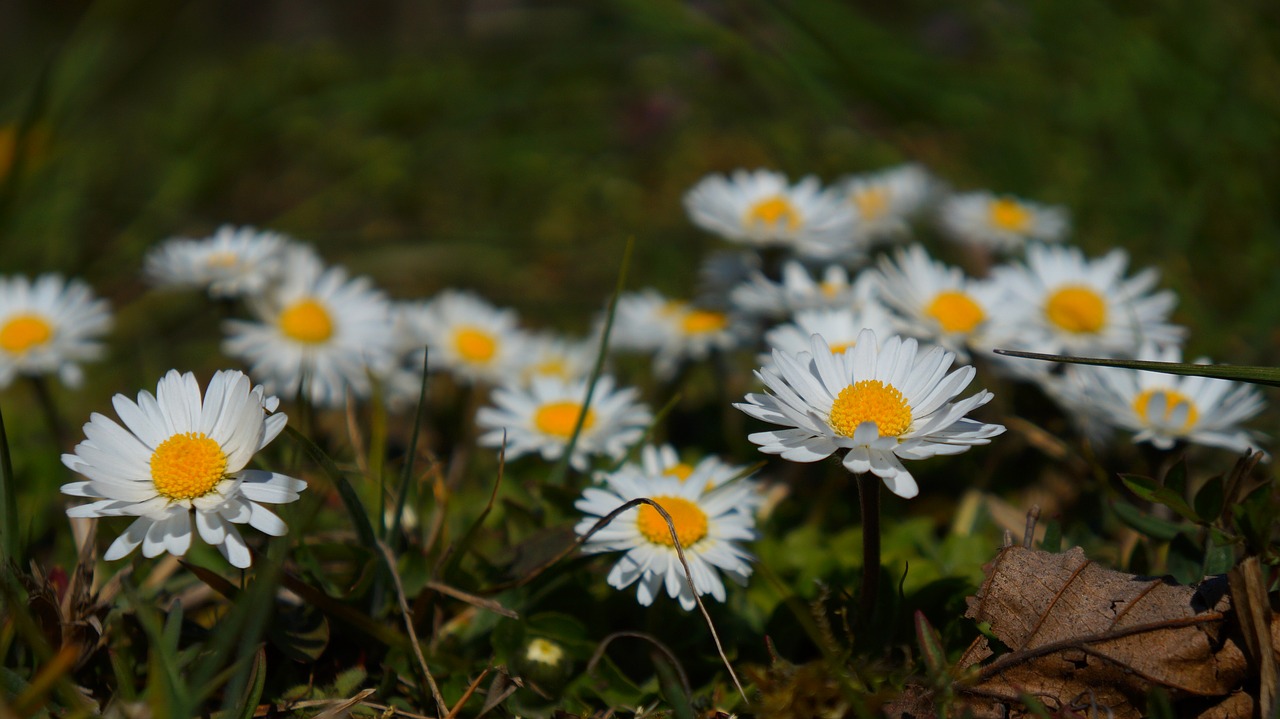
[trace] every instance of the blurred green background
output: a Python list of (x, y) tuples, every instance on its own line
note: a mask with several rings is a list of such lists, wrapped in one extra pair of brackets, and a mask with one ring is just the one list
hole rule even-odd
[[(959, 189), (989, 188), (1071, 208), (1076, 242), (1093, 255), (1121, 245), (1140, 267), (1155, 263), (1181, 298), (1176, 319), (1193, 327), (1190, 351), (1237, 363), (1274, 363), (1280, 294), (1275, 197), (1280, 186), (1280, 6), (1264, 2), (1008, 2), (668, 0), (481, 0), (334, 2), (62, 1), (0, 3), (0, 161), (6, 170), (0, 212), (0, 269), (7, 273), (62, 272), (86, 277), (120, 312), (112, 356), (132, 367), (110, 391), (149, 384), (169, 366), (215, 367), (216, 322), (190, 323), (201, 298), (149, 294), (139, 271), (146, 248), (172, 234), (203, 236), (224, 222), (268, 227), (317, 243), (328, 260), (371, 275), (396, 298), (425, 297), (446, 286), (468, 286), (540, 324), (583, 330), (613, 285), (625, 237), (638, 241), (633, 284), (690, 296), (699, 258), (721, 243), (690, 226), (679, 200), (704, 173), (761, 166), (828, 178), (917, 159)], [(98, 365), (89, 377), (116, 372)]]

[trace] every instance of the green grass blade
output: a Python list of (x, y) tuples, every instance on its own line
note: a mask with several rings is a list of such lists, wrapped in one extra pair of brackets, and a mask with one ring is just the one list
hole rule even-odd
[(0, 412), (0, 504), (2, 508), (3, 524), (0, 528), (0, 561), (5, 566), (20, 566), (19, 525), (19, 516), (17, 506), (17, 487), (13, 480), (11, 457), (3, 420), (3, 416)]
[(322, 449), (302, 433), (290, 426), (286, 426), (286, 431), (324, 471), (336, 488), (353, 521), (357, 535), (362, 545), (373, 551), (377, 551), (377, 540), (366, 509), (345, 475)]
[(409, 486), (412, 476), (417, 447), (421, 431), (422, 418), (425, 407), (428, 380), (429, 358), (429, 348), (424, 348), (424, 356), (422, 368), (422, 377), (418, 400), (415, 406), (414, 420), (406, 452), (405, 461), (397, 491), (396, 501), (391, 523), (388, 543), (394, 551), (398, 551), (402, 543), (401, 528), (404, 509)]
[(1038, 353), (1001, 349), (994, 349), (995, 354), (1013, 357), (1075, 364), (1132, 369), (1186, 376), (1195, 376), (1244, 382), (1269, 386), (1280, 386), (1280, 368), (1255, 366), (1240, 366), (1209, 364), (1201, 364), (1093, 358)]

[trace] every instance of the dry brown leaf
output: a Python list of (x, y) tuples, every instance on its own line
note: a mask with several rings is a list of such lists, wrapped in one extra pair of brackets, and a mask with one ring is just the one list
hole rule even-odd
[[(1178, 585), (1167, 579), (1140, 577), (1106, 569), (1088, 560), (1080, 548), (1057, 554), (1015, 546), (1004, 548), (987, 568), (987, 578), (976, 596), (969, 598), (968, 618), (989, 623), (992, 632), (1010, 651), (980, 666), (994, 655), (985, 638), (978, 639), (961, 660), (961, 669), (971, 667), (973, 680), (957, 687), (958, 710), (967, 709), (977, 717), (1022, 716), (1021, 696), (1034, 695), (1052, 711), (1075, 708), (1086, 713), (1092, 708), (1107, 708), (1116, 719), (1140, 718), (1148, 692), (1162, 686), (1175, 702), (1194, 697), (1203, 710), (1233, 695), (1252, 671), (1241, 648), (1224, 620), (1231, 609), (1225, 580), (1210, 580), (1196, 587)], [(1232, 705), (1239, 707), (1239, 696), (1232, 696)]]

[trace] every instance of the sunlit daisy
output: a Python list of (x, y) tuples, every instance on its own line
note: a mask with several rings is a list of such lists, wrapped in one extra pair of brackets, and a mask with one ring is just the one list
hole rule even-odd
[(1180, 343), (1185, 330), (1167, 321), (1177, 299), (1171, 290), (1151, 292), (1159, 279), (1155, 269), (1147, 269), (1127, 279), (1124, 275), (1129, 257), (1119, 248), (1096, 260), (1087, 260), (1078, 248), (1034, 244), (1027, 247), (1026, 262), (995, 268), (993, 278), (1001, 283), (1010, 300), (1002, 303), (990, 330), (991, 341), (1000, 346), (1040, 352), (1106, 356), (1133, 355), (1145, 341), (1165, 345)]
[(855, 209), (839, 194), (822, 188), (819, 179), (809, 176), (792, 186), (784, 174), (766, 170), (736, 170), (731, 177), (715, 174), (705, 177), (685, 195), (684, 204), (694, 223), (725, 238), (758, 247), (786, 247), (806, 255), (825, 257), (844, 253), (850, 249), (857, 219)]
[(882, 257), (878, 270), (870, 273), (877, 298), (894, 313), (895, 327), (901, 333), (940, 344), (962, 357), (967, 357), (966, 347), (989, 347), (983, 336), (990, 324), (993, 314), (1005, 295), (1001, 283), (967, 278), (961, 270), (931, 259), (922, 246), (914, 245), (897, 251), (893, 259)]
[(850, 471), (859, 474), (870, 472), (882, 478), (891, 492), (908, 499), (918, 493), (917, 483), (899, 460), (960, 453), (1006, 431), (1002, 425), (980, 423), (963, 416), (993, 398), (985, 389), (963, 400), (952, 401), (972, 380), (975, 370), (969, 365), (947, 372), (956, 356), (938, 346), (919, 353), (916, 340), (892, 336), (878, 346), (874, 332), (865, 330), (851, 349), (836, 355), (819, 335), (813, 338), (810, 351), (792, 354), (775, 351), (773, 364), (755, 372), (772, 394), (747, 394), (746, 402), (734, 405), (756, 419), (788, 428), (755, 433), (747, 437), (764, 452), (798, 462), (814, 462), (846, 449), (842, 464)]
[(250, 459), (285, 429), (286, 415), (274, 412), (279, 402), (241, 372), (226, 370), (216, 372), (203, 396), (194, 375), (171, 370), (159, 381), (156, 394), (140, 391), (136, 403), (120, 393), (112, 401), (123, 425), (97, 413), (83, 427), (87, 439), (61, 458), (65, 466), (89, 479), (61, 486), (62, 493), (99, 500), (66, 510), (71, 517), (135, 516), (136, 520), (111, 545), (103, 556), (107, 561), (122, 558), (141, 545), (143, 556), (154, 557), (166, 551), (180, 557), (190, 548), (192, 521), (204, 541), (216, 547), (234, 567), (250, 567), (252, 555), (234, 524), (248, 524), (269, 535), (280, 536), (288, 531), (282, 519), (260, 504), (292, 503), (306, 486), (304, 481), (273, 472), (247, 468)]
[[(1098, 417), (1134, 434), (1134, 442), (1148, 442), (1161, 449), (1170, 449), (1179, 441), (1228, 449), (1238, 452), (1260, 448), (1260, 435), (1238, 427), (1244, 421), (1260, 412), (1265, 407), (1261, 393), (1252, 385), (1196, 376), (1181, 376), (1122, 368), (1080, 367), (1087, 380), (1082, 385), (1086, 390), (1084, 398), (1092, 404)], [(1137, 359), (1164, 362), (1181, 362), (1181, 351), (1175, 347), (1161, 348), (1148, 342), (1138, 354)], [(1208, 359), (1200, 358), (1195, 363), (1207, 363)]]
[(816, 334), (822, 336), (833, 353), (841, 353), (856, 343), (863, 329), (872, 329), (877, 336), (886, 337), (892, 334), (892, 318), (877, 302), (867, 302), (857, 311), (850, 308), (805, 310), (796, 313), (793, 321), (776, 326), (765, 332), (764, 339), (767, 352), (759, 358), (760, 364), (770, 364), (773, 350), (794, 354), (811, 349), (811, 337)]
[(857, 227), (858, 235), (870, 239), (877, 239), (905, 233), (908, 220), (922, 209), (929, 200), (933, 190), (933, 182), (928, 173), (918, 164), (911, 163), (875, 172), (850, 176), (837, 183), (837, 188), (856, 209), (859, 220)]
[(855, 308), (869, 296), (867, 283), (853, 280), (846, 269), (836, 264), (829, 264), (822, 269), (821, 278), (817, 280), (799, 261), (788, 261), (781, 266), (780, 281), (775, 282), (760, 272), (753, 273), (750, 278), (733, 289), (730, 296), (734, 307), (747, 314), (766, 317), (784, 317), (800, 310), (822, 308)]
[(78, 387), (84, 377), (78, 363), (98, 359), (103, 349), (100, 338), (111, 327), (111, 314), (107, 301), (96, 297), (85, 282), (75, 279), (67, 280), (57, 274), (45, 274), (32, 281), (23, 276), (0, 277), (0, 388), (7, 387), (17, 375), (36, 376), (55, 373), (65, 385)]
[[(621, 471), (605, 477), (605, 486), (588, 488), (574, 505), (586, 515), (575, 529), (582, 536), (600, 519), (632, 499), (648, 498), (660, 505), (673, 521), (670, 526), (651, 505), (640, 505), (622, 513), (587, 540), (582, 547), (583, 553), (625, 552), (608, 574), (608, 584), (620, 590), (636, 583), (638, 603), (649, 607), (665, 586), (668, 596), (675, 598), (686, 611), (696, 607), (694, 591), (725, 602), (726, 592), (721, 573), (743, 586), (752, 572), (751, 555), (738, 544), (755, 538), (753, 515), (737, 509), (751, 491), (746, 485), (732, 484), (708, 491), (702, 483), (636, 471)], [(692, 588), (680, 562), (671, 533), (672, 525), (683, 549), (693, 580)]]
[(704, 360), (714, 351), (728, 351), (741, 345), (751, 333), (751, 327), (740, 317), (732, 313), (696, 306), (686, 301), (669, 299), (652, 289), (622, 295), (618, 301), (610, 347), (616, 349), (654, 353), (653, 367), (657, 377), (671, 377), (682, 362)]
[(746, 467), (729, 464), (714, 455), (707, 455), (695, 462), (688, 462), (682, 459), (673, 445), (646, 445), (641, 448), (640, 466), (630, 465), (650, 477), (669, 476), (682, 482), (697, 482), (707, 493), (731, 481), (745, 484), (751, 489), (738, 509), (745, 512), (754, 512), (763, 501), (763, 496), (759, 494), (757, 482), (750, 479)]
[(433, 369), (445, 369), (464, 381), (497, 383), (504, 380), (518, 363), (517, 316), (513, 310), (496, 308), (478, 295), (467, 291), (446, 290), (424, 305), (414, 317), (427, 341)]
[(563, 454), (581, 417), (581, 428), (570, 459), (571, 466), (580, 471), (586, 471), (590, 457), (603, 455), (617, 460), (642, 436), (652, 417), (647, 407), (637, 401), (637, 391), (633, 388), (615, 388), (611, 377), (603, 374), (598, 380), (585, 414), (583, 408), (589, 380), (566, 381), (546, 376), (534, 378), (527, 388), (510, 385), (500, 386), (493, 391), (491, 398), (493, 406), (481, 407), (476, 416), (476, 425), (487, 431), (477, 440), (481, 446), (501, 447), (505, 438), (506, 458), (511, 459), (536, 452), (549, 461), (558, 460)]
[(223, 225), (212, 236), (202, 239), (180, 237), (169, 239), (148, 252), (145, 261), (145, 271), (151, 282), (160, 286), (196, 287), (206, 289), (211, 297), (233, 297), (260, 293), (280, 274), (287, 238), (275, 232)]
[(568, 381), (580, 379), (589, 376), (594, 366), (599, 349), (599, 340), (594, 338), (573, 340), (548, 332), (524, 333), (518, 339), (520, 346), (517, 351), (517, 373), (521, 382), (528, 385), (535, 377), (544, 376), (553, 377)]
[(944, 199), (939, 209), (941, 229), (959, 242), (1001, 250), (1017, 249), (1030, 240), (1050, 242), (1061, 240), (1070, 228), (1066, 210), (1060, 207), (1044, 205), (1005, 195), (998, 196), (988, 192), (980, 191), (952, 195)]
[(318, 260), (293, 262), (281, 279), (268, 293), (250, 298), (250, 307), (258, 321), (229, 320), (225, 325), (227, 336), (222, 347), (227, 354), (248, 362), (251, 376), (263, 383), (268, 392), (294, 398), (305, 383), (306, 396), (316, 406), (335, 407), (343, 404), (348, 388), (358, 397), (368, 396), (370, 389), (369, 373), (384, 375), (391, 365), (393, 340), (391, 307), (383, 292), (375, 289), (368, 277), (349, 278), (342, 267), (325, 268)]

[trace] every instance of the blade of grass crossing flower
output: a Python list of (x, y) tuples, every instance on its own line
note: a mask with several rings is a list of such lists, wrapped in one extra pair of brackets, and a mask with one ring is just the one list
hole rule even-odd
[(625, 465), (636, 461), (636, 457), (641, 447), (649, 442), (655, 430), (682, 398), (681, 394), (677, 392), (671, 398), (654, 416), (652, 420), (646, 428), (644, 433), (639, 440), (632, 445), (622, 459), (614, 464), (610, 471), (615, 472)]
[(1030, 359), (1096, 366), (1123, 368), (1186, 376), (1198, 376), (1280, 387), (1280, 368), (1271, 367), (1184, 363), (1094, 358), (1047, 354), (1001, 349), (994, 349), (995, 353), (1007, 356)]
[(634, 246), (634, 238), (630, 236), (625, 243), (621, 264), (615, 289), (610, 299), (600, 339), (599, 347), (587, 387), (587, 391), (582, 404), (584, 411), (579, 412), (573, 431), (562, 455), (549, 476), (548, 481), (552, 484), (562, 484), (579, 435), (587, 417), (585, 409), (589, 407), (598, 380), (602, 372), (617, 308), (617, 304), (625, 285)]
[(6, 566), (20, 566), (19, 527), (19, 516), (17, 506), (16, 486), (13, 480), (11, 457), (2, 415), (0, 413), (0, 502), (3, 506), (3, 526), (0, 526), (0, 561)]
[(414, 419), (396, 497), (396, 501), (389, 533), (389, 543), (392, 549), (398, 551), (403, 539), (401, 532), (403, 514), (417, 450), (426, 398), (429, 366), (429, 348), (424, 348), (422, 375), (418, 400), (415, 406)]
[(360, 543), (372, 551), (377, 551), (377, 540), (366, 509), (345, 475), (322, 449), (303, 434), (292, 427), (286, 425), (285, 430), (321, 468), (333, 483), (352, 518)]

